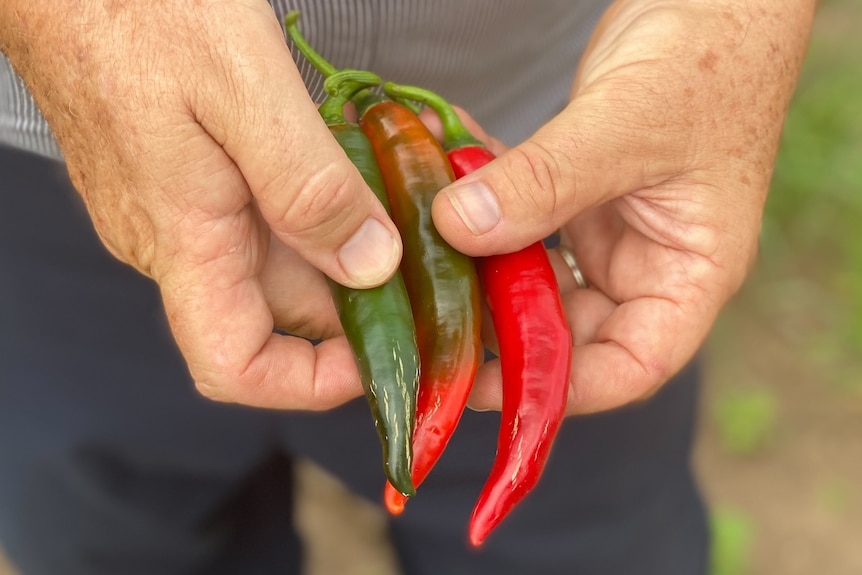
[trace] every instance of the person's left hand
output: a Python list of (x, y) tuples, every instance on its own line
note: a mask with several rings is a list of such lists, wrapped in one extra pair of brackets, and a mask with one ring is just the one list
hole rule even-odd
[[(813, 0), (752, 0), (730, 4), (721, 0), (663, 2), (619, 0), (603, 18), (583, 59), (568, 107), (527, 141), (503, 154), (498, 160), (443, 190), (434, 203), (434, 220), (440, 232), (457, 249), (474, 256), (515, 251), (562, 229), (562, 242), (572, 247), (591, 288), (577, 290), (572, 275), (557, 261), (558, 275), (575, 341), (568, 414), (585, 413), (614, 408), (651, 395), (691, 359), (706, 336), (723, 304), (739, 288), (755, 257), (760, 222), (784, 116), (802, 60), (813, 13)], [(499, 361), (481, 367), (470, 404), (477, 409), (501, 408)]]

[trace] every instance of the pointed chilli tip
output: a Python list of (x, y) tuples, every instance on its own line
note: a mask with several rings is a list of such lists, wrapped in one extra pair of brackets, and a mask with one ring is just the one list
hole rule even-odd
[(470, 543), (475, 547), (481, 546), (490, 534), (499, 524), (502, 518), (498, 516), (489, 516), (489, 511), (485, 505), (480, 501), (475, 508), (469, 522), (469, 535)]
[(481, 546), (484, 542), (487, 536), (487, 533), (481, 533), (471, 528), (469, 538), (470, 538), (470, 542), (472, 546), (477, 548)]
[(400, 515), (404, 511), (406, 502), (408, 498), (399, 492), (390, 484), (388, 484), (385, 489), (384, 498), (385, 505), (389, 513), (394, 516)]
[(402, 514), (405, 508), (404, 502), (408, 499), (399, 494), (399, 498), (395, 501), (391, 500), (387, 501), (386, 507), (389, 513), (394, 516), (397, 516)]

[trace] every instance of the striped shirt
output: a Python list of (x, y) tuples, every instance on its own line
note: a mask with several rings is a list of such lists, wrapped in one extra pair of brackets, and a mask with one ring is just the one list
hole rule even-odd
[[(610, 0), (271, 0), (279, 19), (287, 10), (302, 10), (301, 29), (312, 45), (338, 68), (368, 69), (399, 83), (420, 85), (436, 91), (470, 111), (489, 133), (512, 145), (524, 139), (565, 105), (578, 60), (591, 32)], [(0, 55), (0, 143), (61, 160), (61, 154), (49, 128), (28, 91), (7, 60)], [(294, 56), (313, 99), (322, 100), (322, 78), (294, 49)]]

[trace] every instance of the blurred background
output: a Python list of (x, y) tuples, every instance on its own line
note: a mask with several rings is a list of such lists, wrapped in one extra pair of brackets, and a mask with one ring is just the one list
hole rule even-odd
[(712, 508), (716, 543), (713, 575), (843, 575), (862, 574), (862, 34), (862, 0), (828, 0), (821, 3), (808, 56), (787, 121), (762, 230), (760, 259), (749, 281), (721, 315), (707, 346), (707, 385), (702, 403), (701, 435), (695, 463)]
[[(862, 0), (822, 0), (808, 56), (788, 118), (763, 225), (760, 259), (748, 282), (720, 317), (705, 350), (707, 377), (702, 402), (701, 430), (694, 462), (712, 511), (714, 550), (712, 575), (862, 575), (862, 32)], [(390, 550), (386, 546), (380, 509), (351, 497), (335, 481), (307, 463), (300, 468), (299, 522), (310, 547), (307, 575), (397, 575)], [(12, 574), (0, 555), (0, 575)]]

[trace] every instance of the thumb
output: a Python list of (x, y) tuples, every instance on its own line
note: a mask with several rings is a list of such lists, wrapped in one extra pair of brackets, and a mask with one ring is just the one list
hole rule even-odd
[(264, 8), (247, 20), (244, 26), (236, 28), (231, 40), (217, 59), (221, 70), (216, 77), (225, 79), (226, 85), (217, 90), (206, 84), (197, 92), (196, 111), (204, 128), (220, 143), (242, 173), (265, 221), (280, 240), (334, 280), (349, 287), (364, 288), (381, 284), (395, 272), (401, 257), (401, 243), (397, 230), (380, 203), (322, 121), (294, 63), (278, 22), (266, 3)]
[(629, 192), (660, 183), (672, 172), (671, 163), (676, 156), (664, 143), (649, 137), (643, 139), (644, 132), (631, 123), (627, 114), (587, 95), (572, 101), (564, 111), (521, 144), (510, 149), (493, 162), (443, 189), (434, 202), (433, 215), (436, 226), (445, 239), (464, 253), (475, 256), (516, 251), (551, 234), (582, 211)]

